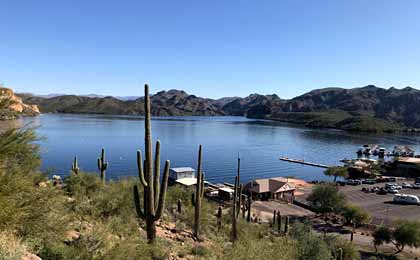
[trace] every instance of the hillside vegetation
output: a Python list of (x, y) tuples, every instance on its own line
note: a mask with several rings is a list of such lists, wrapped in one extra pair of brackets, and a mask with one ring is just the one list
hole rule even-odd
[[(344, 259), (358, 259), (359, 255), (350, 242), (331, 235), (320, 236), (307, 224), (297, 223), (290, 226), (288, 217), (277, 230), (270, 223), (262, 224), (257, 223), (258, 216), (253, 216), (249, 220), (242, 217), (234, 210), (226, 208), (219, 212), (218, 205), (203, 199), (198, 191), (177, 187), (166, 188), (165, 181), (167, 174), (163, 175), (159, 200), (158, 209), (162, 206), (162, 215), (151, 211), (149, 200), (159, 180), (152, 185), (152, 179), (157, 173), (152, 174), (150, 111), (146, 116), (145, 123), (146, 148), (145, 155), (144, 168), (139, 154), (139, 178), (105, 182), (105, 152), (97, 162), (102, 174), (80, 172), (76, 158), (71, 168), (72, 172), (62, 181), (56, 177), (48, 179), (46, 174), (40, 172), (38, 168), (40, 164), (39, 147), (33, 143), (37, 138), (32, 129), (13, 129), (0, 133), (0, 225), (0, 259), (151, 259), (257, 259), (312, 260), (337, 259), (341, 251)], [(160, 142), (156, 149), (156, 158), (159, 158)], [(151, 223), (146, 217), (151, 214), (154, 218)], [(150, 103), (146, 100), (146, 112)], [(196, 200), (190, 200), (194, 192)], [(148, 231), (155, 232), (151, 237)], [(135, 196), (139, 193), (145, 196)]]

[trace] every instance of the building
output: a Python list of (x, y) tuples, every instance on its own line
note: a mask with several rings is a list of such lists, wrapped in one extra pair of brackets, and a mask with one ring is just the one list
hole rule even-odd
[(295, 190), (296, 190), (296, 186), (292, 182), (288, 182), (288, 179), (279, 177), (275, 178), (271, 178), (254, 180), (245, 184), (244, 189), (244, 193), (248, 194), (252, 194), (253, 199), (262, 200), (271, 200), (269, 199), (277, 200), (281, 200), (289, 202), (293, 202)]
[(169, 179), (173, 182), (180, 179), (187, 178), (194, 178), (195, 180), (195, 169), (194, 169), (190, 167), (180, 167), (176, 168), (171, 168), (169, 174)]
[(397, 157), (396, 159), (395, 157), (394, 163), (397, 168), (406, 169), (408, 169), (420, 171), (420, 158), (406, 157)]

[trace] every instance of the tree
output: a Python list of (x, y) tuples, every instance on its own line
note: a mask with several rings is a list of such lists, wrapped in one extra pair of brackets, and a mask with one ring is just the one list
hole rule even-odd
[(327, 176), (334, 176), (334, 182), (336, 182), (337, 178), (337, 177), (341, 177), (346, 178), (348, 177), (348, 169), (345, 167), (336, 166), (332, 166), (332, 167), (327, 168), (324, 173)]
[(409, 246), (416, 247), (420, 246), (420, 222), (416, 221), (402, 221), (398, 222), (392, 234), (393, 241), (391, 241), (395, 246), (397, 250), (395, 254), (397, 254), (403, 251), (405, 246)]
[(347, 224), (350, 224), (355, 227), (359, 226), (366, 223), (370, 220), (370, 216), (369, 213), (364, 210), (360, 207), (352, 204), (346, 204), (343, 209), (341, 214), (345, 219)]
[(383, 225), (379, 225), (375, 230), (372, 235), (373, 237), (373, 243), (375, 248), (375, 252), (377, 252), (377, 247), (380, 246), (385, 243), (390, 243), (392, 238), (392, 233), (390, 229), (387, 226)]
[(339, 212), (343, 204), (345, 204), (345, 199), (344, 195), (340, 193), (335, 185), (329, 184), (320, 184), (315, 186), (310, 194), (307, 199), (315, 209), (318, 212), (324, 214), (334, 212)]
[(394, 244), (397, 250), (395, 254), (402, 252), (406, 246), (419, 247), (420, 245), (420, 222), (416, 221), (409, 221), (406, 220), (397, 222), (395, 228), (392, 230), (384, 225), (380, 226), (376, 229), (372, 235), (374, 239), (373, 241), (376, 251), (377, 247), (385, 243), (390, 243)]

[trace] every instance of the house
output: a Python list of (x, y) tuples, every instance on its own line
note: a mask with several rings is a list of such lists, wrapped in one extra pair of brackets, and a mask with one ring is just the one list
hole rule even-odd
[(278, 178), (259, 179), (251, 181), (245, 184), (244, 189), (244, 193), (248, 194), (252, 194), (253, 199), (262, 200), (267, 200), (271, 199), (276, 200), (281, 200), (289, 202), (293, 202), (295, 190), (296, 190), (296, 186), (292, 183), (291, 183), (285, 178), (278, 177)]
[(420, 171), (420, 158), (406, 157), (397, 157), (396, 159), (395, 157), (394, 163), (397, 168), (402, 168), (416, 170)]
[(179, 179), (188, 178), (194, 178), (195, 180), (195, 169), (194, 169), (190, 167), (180, 167), (176, 168), (170, 168), (169, 177), (169, 179), (173, 182)]

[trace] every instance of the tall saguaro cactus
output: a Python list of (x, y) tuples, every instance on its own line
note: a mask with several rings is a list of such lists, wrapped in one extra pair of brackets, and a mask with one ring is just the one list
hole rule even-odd
[(101, 153), (101, 157), (97, 159), (98, 169), (100, 172), (100, 177), (103, 183), (107, 182), (106, 181), (105, 179), (106, 177), (106, 172), (108, 164), (108, 162), (106, 162), (105, 155), (105, 150), (106, 149), (102, 148)]
[(240, 200), (241, 194), (238, 193), (241, 192), (240, 183), (240, 158), (238, 158), (237, 173), (235, 177), (235, 184), (233, 198), (232, 218), (232, 241), (234, 242), (238, 239), (237, 230), (237, 224), (238, 210), (237, 212), (238, 203)]
[(78, 174), (80, 170), (79, 166), (78, 165), (78, 161), (76, 156), (75, 155), (72, 165), (72, 169), (71, 169), (74, 174), (77, 175), (78, 175)]
[(194, 208), (195, 206), (194, 228), (194, 236), (198, 239), (199, 239), (201, 210), (201, 202), (204, 195), (204, 175), (202, 171), (202, 145), (199, 146), (197, 177), (196, 190), (193, 202)]
[(145, 159), (143, 162), (141, 151), (137, 151), (137, 164), (140, 182), (143, 187), (144, 194), (143, 207), (141, 206), (138, 185), (133, 186), (134, 201), (138, 217), (142, 219), (146, 222), (146, 230), (148, 242), (153, 243), (156, 238), (156, 223), (161, 217), (163, 213), (168, 182), (170, 162), (169, 160), (166, 161), (163, 175), (161, 188), (159, 187), (160, 171), (160, 141), (156, 141), (155, 159), (153, 167), (152, 150), (151, 123), (151, 115), (149, 89), (147, 83), (144, 90), (145, 94), (144, 98), (145, 114)]

